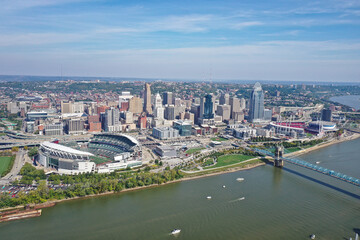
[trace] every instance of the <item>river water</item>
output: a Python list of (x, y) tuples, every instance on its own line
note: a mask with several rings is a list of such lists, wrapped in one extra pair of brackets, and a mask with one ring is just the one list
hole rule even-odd
[[(191, 180), (148, 189), (80, 200), (76, 200), (60, 203), (53, 208), (44, 209), (41, 217), (4, 223), (0, 224), (0, 239), (113, 239), (220, 239), (309, 239), (309, 234), (316, 234), (316, 239), (347, 239), (360, 229), (360, 187), (355, 186), (303, 168), (286, 163), (285, 169), (277, 169), (269, 165), (263, 166), (249, 170)], [(299, 157), (313, 163), (320, 161), (319, 165), (339, 171), (354, 177), (360, 178), (360, 139), (333, 145)], [(181, 228), (181, 232), (176, 238), (168, 233), (175, 228)], [(236, 182), (237, 177), (246, 178), (243, 182)], [(211, 200), (206, 199), (210, 194)]]
[(356, 109), (357, 110), (359, 110), (360, 108), (360, 95), (347, 95), (345, 96), (341, 96), (331, 97), (330, 100), (336, 102), (343, 104)]

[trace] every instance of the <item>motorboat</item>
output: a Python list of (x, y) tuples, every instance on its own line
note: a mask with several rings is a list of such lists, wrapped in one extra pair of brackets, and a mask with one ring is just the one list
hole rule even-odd
[(211, 196), (207, 196), (207, 199), (211, 199), (212, 197)]
[(310, 237), (310, 239), (315, 239), (316, 238), (315, 234), (312, 234)]
[(244, 178), (237, 178), (236, 180), (240, 182), (244, 180)]
[(178, 234), (182, 231), (179, 229), (175, 229), (173, 230), (172, 230), (171, 234), (174, 235)]
[(317, 161), (316, 164), (319, 164), (320, 162), (321, 161)]
[(226, 188), (226, 186), (224, 185), (221, 187)]

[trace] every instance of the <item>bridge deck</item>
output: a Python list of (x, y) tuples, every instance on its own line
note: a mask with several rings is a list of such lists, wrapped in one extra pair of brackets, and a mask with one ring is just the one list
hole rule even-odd
[[(281, 159), (287, 162), (318, 172), (338, 179), (355, 185), (360, 187), (360, 180), (356, 178), (349, 176), (346, 175), (339, 172), (318, 166), (319, 165), (312, 164), (303, 160), (296, 159), (292, 158), (282, 157)], [(260, 149), (255, 149), (253, 150), (259, 153), (259, 154), (274, 157), (274, 154), (268, 151)]]

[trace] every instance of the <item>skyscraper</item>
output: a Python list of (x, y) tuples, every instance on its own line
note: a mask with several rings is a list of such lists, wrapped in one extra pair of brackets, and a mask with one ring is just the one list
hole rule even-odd
[(119, 114), (119, 109), (115, 108), (112, 107), (111, 109), (107, 109), (105, 113), (105, 117), (104, 126), (106, 132), (114, 132), (121, 131), (121, 125), (119, 119), (120, 115)]
[(233, 97), (230, 99), (231, 113), (231, 118), (234, 119), (235, 113), (237, 113), (241, 111), (240, 106), (240, 101), (237, 97)]
[(162, 101), (161, 97), (159, 93), (157, 93), (155, 97), (154, 106), (154, 110), (159, 107), (162, 107)]
[(152, 114), (151, 101), (151, 92), (150, 85), (149, 83), (145, 83), (144, 101), (144, 111), (148, 114)]
[(249, 108), (249, 121), (252, 122), (259, 122), (263, 120), (264, 118), (264, 93), (260, 84), (260, 83), (257, 82), (254, 86), (254, 88), (251, 94)]
[(129, 100), (129, 107), (128, 111), (133, 113), (136, 114), (140, 114), (142, 111), (142, 103), (141, 98), (134, 96), (133, 98)]
[(220, 96), (219, 103), (221, 105), (229, 105), (229, 95), (230, 94), (227, 93), (223, 94)]
[(172, 105), (173, 103), (173, 93), (171, 92), (164, 92), (163, 95), (163, 105)]
[(203, 119), (210, 119), (214, 118), (214, 106), (213, 99), (212, 95), (209, 94), (205, 96), (204, 109), (203, 115)]

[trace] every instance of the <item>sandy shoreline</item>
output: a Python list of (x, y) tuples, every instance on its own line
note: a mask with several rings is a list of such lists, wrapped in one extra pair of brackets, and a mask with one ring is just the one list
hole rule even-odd
[[(155, 184), (147, 186), (138, 187), (126, 189), (124, 189), (119, 192), (114, 192), (114, 191), (90, 195), (81, 197), (77, 197), (65, 199), (48, 201), (46, 204), (59, 203), (71, 200), (91, 198), (95, 197), (99, 197), (112, 194), (119, 194), (128, 192), (135, 191), (147, 188), (153, 188), (175, 183), (185, 181), (193, 180), (217, 175), (229, 173), (256, 168), (256, 167), (265, 165), (267, 163), (260, 163), (245, 167), (237, 167), (229, 168), (216, 172), (206, 174), (205, 170), (204, 172), (205, 174), (201, 175), (193, 176), (189, 176), (176, 180), (168, 182), (161, 184)], [(286, 156), (299, 156), (331, 145), (347, 141), (354, 140), (360, 137), (360, 134), (355, 134), (338, 140), (334, 140), (329, 142), (322, 143), (318, 145), (305, 149), (292, 153), (286, 154)], [(18, 206), (13, 208), (2, 209), (1, 211), (4, 211), (17, 208), (22, 208)], [(217, 170), (215, 168), (211, 170)], [(253, 160), (252, 158), (248, 160)], [(35, 206), (35, 204), (31, 206)]]

